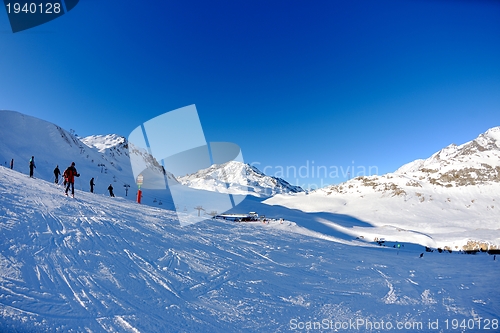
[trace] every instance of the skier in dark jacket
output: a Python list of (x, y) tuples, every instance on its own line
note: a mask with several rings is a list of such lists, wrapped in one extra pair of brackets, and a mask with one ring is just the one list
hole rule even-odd
[(59, 182), (59, 177), (61, 174), (60, 170), (59, 169), (57, 164), (55, 170), (54, 168), (55, 184), (58, 184)]
[(94, 178), (91, 178), (90, 183), (90, 192), (93, 193), (94, 193), (94, 188), (95, 184), (94, 182)]
[(109, 192), (111, 197), (115, 197), (114, 193), (113, 192), (113, 188), (111, 183), (108, 188)]
[(65, 171), (63, 176), (64, 176), (66, 184), (66, 188), (65, 193), (67, 197), (68, 193), (68, 192), (71, 185), (72, 191), (72, 195), (74, 198), (74, 177), (79, 177), (80, 175), (77, 171), (75, 167), (75, 162), (72, 162), (71, 166), (68, 167)]
[(13, 169), (14, 163), (14, 159), (11, 159), (10, 165), (10, 169)]
[(36, 168), (34, 160), (34, 156), (31, 157), (33, 158), (31, 158), (29, 163), (30, 173), (30, 177), (33, 178), (34, 170), (34, 168)]

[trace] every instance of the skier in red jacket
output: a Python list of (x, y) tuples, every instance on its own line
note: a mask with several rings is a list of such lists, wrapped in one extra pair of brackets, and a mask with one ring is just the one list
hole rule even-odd
[(72, 195), (74, 198), (74, 177), (79, 177), (80, 175), (77, 171), (75, 167), (75, 162), (72, 162), (71, 166), (68, 167), (64, 172), (63, 176), (65, 180), (66, 184), (66, 188), (65, 193), (67, 197), (68, 193), (70, 187), (71, 185), (72, 191)]

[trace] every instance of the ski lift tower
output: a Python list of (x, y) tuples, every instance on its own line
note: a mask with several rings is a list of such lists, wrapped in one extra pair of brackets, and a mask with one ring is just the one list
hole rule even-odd
[(198, 206), (193, 209), (198, 210), (198, 216), (200, 216), (200, 214), (201, 210), (205, 210), (204, 209), (202, 206)]

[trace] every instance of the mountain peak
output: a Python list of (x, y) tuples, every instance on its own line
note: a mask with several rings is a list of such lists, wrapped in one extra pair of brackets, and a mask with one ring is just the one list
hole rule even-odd
[(293, 193), (304, 192), (301, 187), (292, 185), (280, 178), (267, 176), (254, 166), (238, 161), (231, 161), (223, 164), (215, 164), (205, 169), (200, 170), (192, 174), (177, 178), (180, 183), (193, 188), (219, 192), (221, 193), (242, 194), (249, 194), (257, 196), (270, 196), (281, 193)]
[(416, 160), (405, 165), (396, 170), (395, 174), (416, 176), (420, 179), (426, 179), (436, 185), (440, 185), (449, 187), (453, 186), (472, 185), (488, 182), (500, 182), (500, 127), (494, 127), (479, 135), (475, 139), (460, 145), (451, 144), (435, 153), (430, 157), (424, 160)]
[(109, 134), (107, 135), (94, 135), (85, 137), (80, 139), (84, 144), (91, 148), (97, 148), (101, 152), (111, 148), (116, 147), (122, 144), (126, 143), (126, 138), (122, 136), (115, 134)]
[(490, 129), (486, 131), (483, 135), (493, 137), (496, 141), (500, 141), (500, 126), (498, 126), (496, 127), (490, 128)]

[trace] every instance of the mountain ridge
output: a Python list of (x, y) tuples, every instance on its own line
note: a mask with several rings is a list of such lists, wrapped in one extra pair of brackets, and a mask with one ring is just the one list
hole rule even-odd
[(371, 188), (375, 191), (397, 195), (405, 195), (408, 188), (422, 187), (423, 183), (446, 188), (496, 183), (500, 183), (500, 127), (494, 127), (481, 134), (476, 138), (461, 145), (451, 144), (433, 154), (428, 159), (417, 159), (402, 166), (394, 172), (382, 175), (364, 176), (359, 176), (337, 185), (330, 185), (318, 190), (323, 191), (332, 191), (340, 193), (344, 193), (358, 184)]
[(461, 145), (451, 144), (430, 156), (429, 158), (417, 160), (404, 165), (393, 173), (398, 174), (409, 175), (420, 179), (423, 177), (434, 184), (448, 187), (455, 186), (463, 186), (479, 184), (487, 182), (500, 182), (500, 127), (494, 127), (481, 134), (476, 138)]
[(177, 178), (180, 183), (196, 189), (204, 189), (223, 193), (240, 194), (248, 194), (258, 196), (272, 196), (276, 194), (282, 194), (299, 193), (304, 191), (301, 187), (292, 185), (280, 178), (266, 175), (257, 168), (246, 163), (235, 161), (231, 161), (220, 165), (213, 165), (208, 168), (200, 170), (192, 174)]
[(401, 167), (395, 172), (382, 175), (359, 176), (337, 185), (332, 185), (312, 191), (306, 195), (298, 194), (289, 198), (278, 195), (263, 202), (309, 212), (322, 211), (349, 215), (372, 224), (376, 228), (351, 230), (353, 236), (374, 241), (384, 239), (395, 241), (404, 239), (402, 232), (407, 229), (421, 232), (432, 238), (432, 246), (437, 247), (468, 251), (500, 248), (500, 230), (497, 225), (500, 218), (499, 196), (500, 190), (500, 127), (493, 127), (475, 139), (458, 146), (452, 144), (435, 153), (427, 159), (416, 160)]

